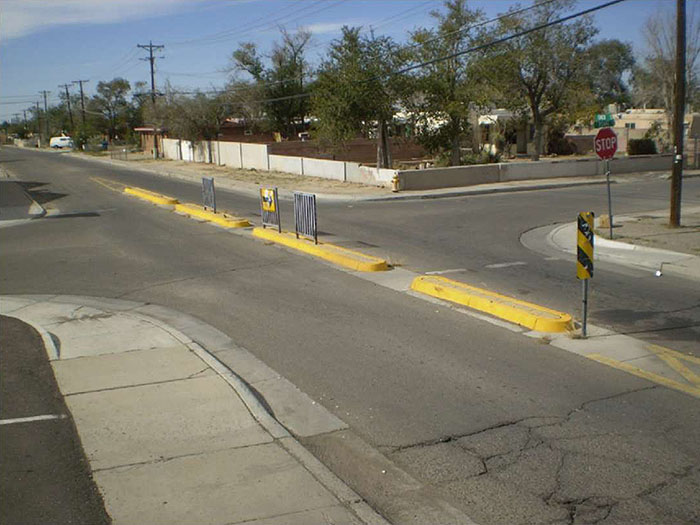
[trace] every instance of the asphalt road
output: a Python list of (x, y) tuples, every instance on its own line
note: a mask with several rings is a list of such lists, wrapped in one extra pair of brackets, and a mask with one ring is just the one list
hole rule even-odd
[[(483, 523), (583, 523), (698, 522), (699, 518), (700, 452), (695, 445), (700, 428), (697, 399), (589, 361), (461, 313), (378, 286), (308, 258), (184, 218), (124, 196), (91, 177), (138, 185), (190, 200), (199, 199), (199, 187), (66, 157), (4, 148), (0, 162), (32, 186), (33, 195), (46, 206), (62, 214), (0, 231), (0, 294), (55, 293), (118, 297), (161, 304), (206, 320), (244, 346), (350, 425), (353, 432), (435, 489), (438, 494)], [(571, 219), (580, 209), (602, 209), (604, 187), (597, 187), (415, 202), (321, 205), (319, 227), (369, 251), (389, 254), (392, 260), (415, 270), (466, 269), (455, 277), (556, 307), (579, 303), (571, 262), (547, 260), (521, 246), (518, 235), (534, 226)], [(669, 278), (655, 281), (635, 273), (605, 269), (597, 274), (593, 321), (667, 341), (675, 349), (698, 347), (698, 285)], [(664, 207), (665, 180), (615, 186), (618, 213)], [(243, 214), (258, 214), (254, 199), (219, 192), (218, 202)], [(332, 435), (309, 441), (310, 448), (336, 466), (338, 443)], [(352, 485), (382, 512), (391, 516), (391, 499), (371, 491), (356, 477)], [(686, 196), (698, 202), (696, 180), (686, 184)], [(486, 265), (522, 260), (527, 265), (486, 269)]]
[[(49, 523), (98, 525), (112, 522), (105, 511), (101, 497), (94, 483), (73, 422), (59, 391), (40, 336), (29, 326), (19, 320), (2, 316), (0, 320), (0, 418), (4, 423), (0, 429), (0, 522), (7, 525), (24, 525)], [(23, 420), (43, 416), (60, 416), (60, 419), (45, 419)]]

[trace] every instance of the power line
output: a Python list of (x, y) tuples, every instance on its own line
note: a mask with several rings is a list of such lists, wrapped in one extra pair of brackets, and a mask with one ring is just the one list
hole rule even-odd
[[(392, 72), (388, 72), (371, 78), (354, 82), (363, 83), (381, 80), (388, 77), (404, 74), (411, 71), (463, 55), (479, 51), (526, 35), (591, 13), (625, 1), (627, 0), (611, 0), (603, 4), (577, 12), (549, 22), (544, 23), (522, 31), (476, 46), (470, 48), (406, 67)], [(257, 100), (251, 102), (260, 103), (276, 102), (302, 98), (311, 96), (311, 93), (300, 94), (274, 98)], [(224, 90), (212, 91), (213, 92), (224, 93)]]
[(557, 1), (559, 0), (545, 0), (530, 6), (506, 13), (490, 19), (465, 27), (439, 35), (424, 42), (416, 43), (406, 47), (406, 49), (412, 49), (416, 47), (421, 47), (447, 37), (460, 33), (469, 31), (501, 20), (505, 18), (509, 17), (538, 8)]
[[(309, 11), (326, 0), (314, 0), (314, 1), (299, 9), (292, 13), (283, 15), (271, 20), (265, 17), (256, 20), (246, 25), (246, 29), (241, 32), (235, 32), (239, 29), (232, 29), (220, 32), (220, 33), (177, 43), (176, 45), (207, 45), (220, 43), (249, 34), (254, 31), (263, 31), (280, 25), (284, 23), (288, 24), (297, 20), (311, 16), (341, 4), (344, 0), (333, 0), (327, 5), (318, 8), (318, 9)], [(257, 20), (265, 20), (261, 23), (256, 23)]]
[(612, 0), (605, 3), (561, 18), (550, 22), (544, 23), (526, 30), (483, 44), (461, 51), (444, 56), (401, 69), (391, 74), (396, 75), (402, 74), (413, 70), (457, 57), (466, 54), (482, 50), (526, 35), (570, 20), (625, 1), (627, 0)]

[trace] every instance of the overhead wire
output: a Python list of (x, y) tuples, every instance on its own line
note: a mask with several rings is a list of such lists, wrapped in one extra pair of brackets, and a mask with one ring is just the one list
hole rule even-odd
[[(387, 77), (401, 75), (420, 68), (425, 67), (443, 61), (449, 60), (458, 56), (476, 52), (532, 33), (591, 13), (626, 1), (627, 0), (611, 0), (602, 4), (547, 22), (538, 25), (473, 47), (416, 64), (411, 65), (397, 70), (389, 72), (356, 82), (363, 83), (381, 80)], [(302, 93), (294, 95), (257, 100), (252, 102), (261, 103), (267, 103), (311, 97), (311, 93)], [(219, 94), (226, 90), (218, 90)]]

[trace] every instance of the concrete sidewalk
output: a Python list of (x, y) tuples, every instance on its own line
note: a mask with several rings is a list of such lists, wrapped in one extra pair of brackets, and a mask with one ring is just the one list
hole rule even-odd
[[(115, 524), (206, 524), (339, 524), (386, 523), (363, 500), (301, 446), (280, 423), (269, 414), (250, 388), (205, 348), (226, 345), (225, 336), (213, 328), (190, 317), (157, 307), (124, 301), (63, 296), (4, 296), (0, 301), (0, 312), (31, 324), (41, 334), (62, 394), (73, 417), (94, 478), (104, 499), (106, 509)], [(164, 316), (174, 321), (178, 328), (163, 322)]]
[[(700, 207), (687, 207), (682, 210), (682, 228), (668, 228), (668, 210), (659, 210), (627, 216), (614, 216), (613, 240), (608, 239), (608, 223), (596, 219), (595, 259), (646, 270), (654, 274), (658, 271), (694, 280), (700, 280)], [(548, 244), (557, 250), (572, 254), (576, 254), (576, 222), (551, 227), (546, 238)]]

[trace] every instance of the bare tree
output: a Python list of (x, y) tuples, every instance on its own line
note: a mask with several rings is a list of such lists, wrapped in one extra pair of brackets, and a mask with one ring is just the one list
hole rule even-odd
[[(666, 111), (669, 122), (673, 103), (675, 79), (675, 59), (676, 41), (675, 18), (673, 10), (663, 10), (649, 17), (644, 28), (644, 36), (647, 52), (642, 65), (635, 70), (633, 80), (635, 101), (638, 105), (663, 107)], [(687, 18), (686, 65), (686, 97), (689, 105), (696, 108), (700, 102), (700, 10), (695, 5), (690, 11)]]

